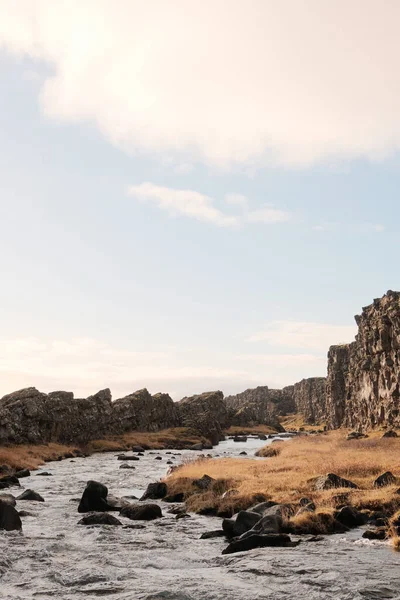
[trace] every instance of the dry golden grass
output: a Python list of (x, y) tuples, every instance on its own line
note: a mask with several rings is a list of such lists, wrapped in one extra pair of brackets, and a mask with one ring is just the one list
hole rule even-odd
[(23, 469), (21, 468), (35, 469), (47, 459), (56, 460), (59, 456), (63, 456), (68, 453), (73, 452), (76, 447), (71, 447), (64, 445), (52, 443), (45, 445), (24, 445), (5, 447), (0, 447), (0, 464), (9, 466), (12, 469)]
[(277, 433), (276, 429), (266, 425), (258, 425), (256, 426), (250, 427), (232, 426), (224, 431), (224, 435), (254, 435), (265, 434), (265, 435)]
[[(197, 490), (189, 483), (194, 479), (199, 478), (206, 474), (216, 479), (224, 479), (230, 481), (230, 488), (237, 491), (230, 498), (231, 506), (243, 508), (247, 500), (258, 494), (277, 502), (296, 503), (301, 497), (306, 496), (313, 500), (318, 507), (329, 510), (338, 505), (335, 496), (342, 492), (348, 494), (348, 502), (360, 509), (384, 509), (391, 513), (400, 507), (400, 495), (396, 494), (397, 486), (391, 486), (373, 490), (373, 480), (384, 471), (392, 471), (395, 476), (400, 476), (400, 438), (379, 439), (375, 438), (347, 441), (345, 431), (336, 431), (318, 436), (302, 436), (279, 445), (280, 454), (272, 460), (231, 459), (214, 459), (192, 462), (181, 467), (168, 478), (168, 485), (176, 491), (184, 491), (190, 498)], [(360, 489), (356, 490), (343, 489), (339, 490), (314, 491), (310, 479), (331, 472), (357, 483)], [(225, 499), (216, 496), (212, 499), (218, 511), (225, 503)], [(178, 480), (185, 481), (184, 490), (179, 489), (181, 484)], [(189, 498), (191, 509), (196, 501)]]
[(257, 451), (254, 456), (266, 458), (271, 458), (279, 455), (281, 451), (281, 447), (279, 447), (275, 444), (273, 445), (269, 445), (265, 446)]
[(295, 430), (297, 431), (301, 429), (305, 431), (313, 431), (323, 429), (326, 423), (312, 425), (306, 422), (303, 415), (299, 413), (293, 413), (280, 418), (280, 423), (284, 428), (286, 430)]
[(392, 539), (392, 546), (395, 551), (398, 552), (400, 551), (400, 537), (398, 536), (394, 536)]
[(131, 432), (117, 436), (111, 436), (105, 439), (95, 440), (88, 443), (87, 448), (89, 452), (124, 451), (135, 445), (141, 446), (145, 449), (178, 449), (187, 447), (200, 442), (209, 442), (206, 439), (194, 433), (189, 428), (172, 428), (155, 432)]

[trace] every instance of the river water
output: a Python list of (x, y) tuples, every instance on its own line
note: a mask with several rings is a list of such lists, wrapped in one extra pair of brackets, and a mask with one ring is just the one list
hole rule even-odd
[[(0, 532), (0, 598), (15, 600), (87, 600), (98, 598), (117, 600), (237, 600), (336, 599), (340, 600), (367, 599), (400, 599), (400, 554), (393, 553), (387, 543), (362, 540), (362, 530), (355, 530), (348, 534), (329, 536), (318, 542), (303, 542), (295, 548), (268, 548), (230, 555), (220, 555), (227, 542), (222, 538), (200, 540), (201, 534), (220, 527), (221, 519), (194, 515), (190, 518), (176, 520), (175, 516), (166, 512), (171, 506), (161, 502), (164, 518), (150, 522), (130, 521), (112, 513), (131, 528), (100, 526), (88, 527), (76, 525), (81, 517), (77, 511), (77, 502), (88, 480), (95, 479), (107, 485), (110, 493), (119, 496), (138, 495), (150, 483), (165, 475), (171, 455), (162, 451), (142, 457), (134, 464), (135, 470), (119, 469), (120, 463), (114, 454), (97, 454), (87, 458), (50, 463), (39, 470), (51, 472), (53, 477), (32, 476), (21, 480), (21, 489), (32, 488), (45, 498), (45, 503), (19, 501), (16, 508), (30, 511), (33, 516), (23, 517), (23, 533)], [(214, 455), (237, 456), (244, 450), (250, 455), (266, 442), (250, 439), (245, 443), (223, 442), (210, 453)], [(199, 453), (184, 451), (174, 458), (175, 463)]]

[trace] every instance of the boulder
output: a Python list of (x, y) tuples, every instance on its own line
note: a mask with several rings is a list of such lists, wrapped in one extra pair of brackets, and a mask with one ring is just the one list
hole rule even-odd
[(153, 483), (150, 483), (147, 488), (145, 492), (139, 500), (142, 501), (149, 499), (162, 499), (166, 496), (168, 491), (167, 486), (164, 482), (157, 482)]
[(175, 493), (177, 494), (165, 496), (163, 499), (164, 502), (171, 503), (183, 503), (185, 499), (185, 494), (183, 493)]
[(44, 476), (46, 477), (53, 476), (53, 474), (45, 471), (43, 472), (36, 473), (36, 476)]
[(133, 455), (119, 455), (118, 458), (119, 461), (138, 461), (141, 459), (137, 456)]
[(205, 532), (200, 536), (200, 539), (211, 539), (220, 537), (224, 537), (225, 535), (224, 531), (221, 529), (217, 530), (216, 530)]
[(0, 478), (0, 489), (4, 489), (10, 487), (15, 486), (19, 487), (20, 485), (18, 478), (14, 475), (8, 475)]
[(23, 470), (19, 470), (15, 473), (15, 477), (19, 478), (17, 479), (28, 477), (31, 475), (30, 471), (27, 469), (21, 469)]
[(389, 471), (382, 474), (376, 478), (373, 484), (373, 488), (378, 488), (382, 487), (396, 484), (397, 478)]
[(352, 482), (341, 477), (333, 473), (329, 473), (313, 480), (315, 490), (326, 490), (336, 488), (351, 488), (356, 489), (359, 487)]
[(257, 513), (249, 511), (240, 511), (237, 516), (232, 529), (232, 533), (233, 537), (239, 537), (244, 533), (252, 529), (260, 520), (260, 515)]
[(115, 508), (109, 505), (107, 501), (108, 489), (106, 486), (96, 481), (91, 480), (88, 481), (79, 504), (78, 509), (78, 513), (95, 512), (102, 512), (116, 510)]
[(27, 489), (20, 495), (16, 498), (19, 501), (24, 500), (29, 501), (40, 502), (44, 502), (44, 500), (42, 496), (36, 492), (30, 489)]
[(128, 463), (124, 462), (118, 467), (121, 469), (126, 469), (135, 470), (136, 468), (135, 466), (127, 464)]
[(203, 444), (201, 443), (197, 443), (192, 445), (187, 449), (195, 451), (199, 451), (203, 450)]
[(160, 507), (156, 504), (142, 504), (140, 505), (132, 505), (125, 507), (120, 511), (120, 515), (124, 517), (128, 518), (132, 520), (143, 520), (147, 521), (156, 519), (162, 517), (162, 512)]
[(141, 446), (137, 445), (133, 445), (131, 449), (132, 452), (144, 453), (145, 449)]
[(269, 547), (291, 547), (297, 545), (297, 542), (292, 542), (290, 536), (286, 534), (273, 534), (261, 535), (255, 533), (242, 539), (238, 539), (233, 541), (223, 550), (222, 554), (229, 554), (248, 550), (256, 548)]
[(343, 525), (348, 528), (354, 528), (363, 525), (367, 522), (368, 518), (367, 516), (351, 506), (345, 506), (335, 513), (335, 519)]
[(388, 538), (388, 533), (387, 529), (383, 527), (379, 527), (379, 528), (372, 530), (367, 530), (363, 533), (362, 537), (366, 539), (373, 540), (380, 540), (382, 541)]
[(0, 530), (13, 531), (22, 529), (22, 524), (20, 516), (15, 508), (10, 504), (0, 500)]
[(205, 473), (200, 479), (193, 480), (192, 485), (203, 491), (205, 491), (209, 489), (214, 482), (216, 480)]
[(16, 505), (16, 498), (11, 494), (0, 494), (0, 502), (2, 502), (10, 505), (15, 507)]
[(78, 525), (103, 525), (122, 526), (122, 523), (114, 516), (104, 512), (96, 512), (89, 514), (82, 518), (78, 523)]
[(235, 436), (233, 440), (235, 442), (241, 443), (246, 442), (247, 442), (247, 437), (245, 436)]
[(398, 436), (398, 434), (393, 430), (388, 430), (383, 434), (382, 438), (397, 438)]

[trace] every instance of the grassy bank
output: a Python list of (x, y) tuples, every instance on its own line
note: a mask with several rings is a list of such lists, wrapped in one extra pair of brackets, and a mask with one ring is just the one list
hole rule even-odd
[[(264, 499), (282, 503), (298, 503), (302, 497), (308, 497), (316, 504), (317, 510), (329, 513), (345, 498), (338, 499), (338, 494), (346, 494), (345, 502), (359, 509), (384, 510), (391, 514), (400, 508), (400, 494), (396, 494), (399, 484), (375, 489), (373, 483), (376, 477), (386, 471), (391, 471), (396, 477), (400, 477), (400, 438), (389, 438), (383, 439), (376, 437), (359, 440), (347, 441), (345, 431), (336, 431), (323, 435), (298, 437), (291, 441), (279, 444), (279, 454), (264, 460), (238, 459), (219, 459), (199, 460), (183, 465), (167, 479), (169, 493), (184, 492), (188, 509), (197, 512), (212, 508), (221, 513), (248, 508), (256, 501)], [(315, 491), (312, 479), (330, 472), (355, 482), (360, 489), (334, 489), (322, 491)], [(201, 493), (193, 484), (193, 480), (200, 478), (205, 474), (217, 480), (209, 490)]]
[(33, 470), (37, 468), (45, 462), (71, 456), (77, 451), (86, 455), (98, 452), (111, 452), (128, 451), (134, 446), (141, 446), (145, 449), (179, 449), (188, 448), (192, 445), (200, 442), (204, 443), (208, 441), (184, 428), (174, 428), (155, 432), (133, 432), (118, 436), (109, 437), (105, 439), (91, 441), (84, 445), (76, 445), (72, 446), (54, 443), (35, 445), (19, 445), (0, 447), (0, 465), (4, 465), (13, 470), (18, 470), (26, 468)]
[(224, 434), (228, 436), (243, 435), (258, 435), (265, 434), (263, 435), (273, 434), (277, 433), (277, 430), (269, 426), (265, 425), (259, 425), (251, 427), (235, 426), (231, 426), (228, 430), (224, 430)]

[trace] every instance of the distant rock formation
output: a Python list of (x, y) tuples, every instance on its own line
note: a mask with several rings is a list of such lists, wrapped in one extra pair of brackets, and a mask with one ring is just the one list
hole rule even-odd
[(180, 401), (176, 403), (179, 413), (182, 426), (188, 427), (197, 431), (210, 439), (214, 444), (223, 439), (223, 429), (230, 425), (229, 415), (222, 391), (208, 392), (202, 394), (184, 398)]
[(236, 395), (226, 396), (225, 401), (229, 414), (229, 420), (232, 425), (241, 426), (252, 426), (261, 424), (265, 424), (275, 428), (282, 429), (279, 423), (279, 416), (291, 412), (295, 412), (295, 408), (293, 398), (293, 388), (287, 388), (287, 390), (281, 390), (269, 389), (268, 386), (260, 386), (253, 389), (248, 389), (243, 392)]
[(386, 295), (364, 308), (361, 315), (355, 317), (358, 328), (358, 333), (354, 342), (344, 345), (331, 347), (328, 354), (327, 405), (327, 422), (330, 429), (342, 426), (365, 430), (381, 425), (400, 426), (400, 308), (400, 292), (388, 291)]
[(293, 386), (293, 399), (295, 407), (295, 412), (301, 413), (304, 417), (305, 422), (309, 424), (320, 424), (325, 423), (327, 417), (326, 402), (326, 377), (317, 377), (313, 378), (304, 379)]

